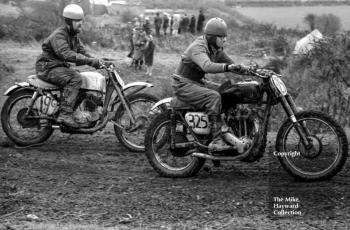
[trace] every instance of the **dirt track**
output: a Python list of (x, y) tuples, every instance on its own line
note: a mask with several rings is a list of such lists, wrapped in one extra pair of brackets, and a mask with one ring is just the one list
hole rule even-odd
[[(127, 152), (116, 140), (111, 128), (95, 135), (75, 135), (71, 136), (57, 132), (44, 145), (27, 149), (1, 148), (0, 163), (2, 199), (0, 205), (0, 221), (15, 226), (26, 226), (26, 214), (36, 214), (42, 222), (57, 223), (68, 223), (93, 224), (106, 227), (118, 225), (127, 228), (165, 228), (174, 227), (183, 228), (187, 226), (200, 229), (205, 228), (244, 228), (248, 229), (261, 228), (265, 229), (299, 227), (313, 228), (337, 226), (341, 229), (349, 228), (350, 215), (349, 202), (349, 163), (343, 171), (330, 181), (315, 183), (304, 183), (296, 182), (280, 168), (275, 157), (266, 157), (256, 164), (225, 163), (219, 168), (214, 168), (210, 162), (196, 177), (185, 179), (171, 179), (159, 177), (149, 165), (144, 154)], [(273, 200), (275, 196), (300, 198), (299, 209), (302, 213), (301, 217), (296, 216), (281, 218), (271, 214)], [(272, 153), (273, 149), (269, 147), (266, 153)], [(3, 216), (13, 212), (10, 216)]]

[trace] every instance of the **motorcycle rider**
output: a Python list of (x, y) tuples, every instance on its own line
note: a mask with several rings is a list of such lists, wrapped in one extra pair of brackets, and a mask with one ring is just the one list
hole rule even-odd
[(73, 4), (68, 4), (63, 11), (63, 16), (65, 21), (65, 25), (58, 28), (52, 33), (46, 39), (42, 45), (42, 54), (37, 59), (35, 66), (37, 75), (40, 79), (64, 88), (63, 99), (61, 106), (60, 114), (58, 118), (58, 122), (63, 122), (68, 125), (74, 127), (78, 127), (78, 125), (73, 118), (73, 108), (76, 101), (79, 90), (82, 84), (82, 79), (80, 73), (76, 70), (69, 68), (70, 66), (69, 62), (75, 63), (77, 65), (89, 65), (98, 69), (102, 62), (100, 59), (94, 58), (86, 52), (77, 35), (81, 32), (82, 26), (82, 22), (84, 15), (83, 9), (79, 5)]
[(224, 141), (225, 137), (224, 133), (228, 131), (228, 127), (224, 124), (220, 127), (219, 123), (221, 123), (221, 107), (222, 105), (220, 93), (215, 90), (208, 88), (203, 81), (206, 73), (216, 73), (231, 72), (244, 73), (245, 70), (243, 66), (235, 65), (233, 61), (223, 50), (223, 46), (226, 40), (227, 34), (227, 26), (224, 20), (216, 17), (209, 20), (206, 24), (204, 30), (204, 35), (199, 37), (191, 44), (190, 44), (181, 57), (180, 63), (176, 70), (176, 74), (173, 77), (173, 87), (175, 96), (180, 100), (197, 108), (204, 108), (209, 117), (209, 121), (211, 126), (211, 132), (213, 135), (213, 140), (209, 145), (209, 150), (214, 151), (221, 151), (232, 147)]

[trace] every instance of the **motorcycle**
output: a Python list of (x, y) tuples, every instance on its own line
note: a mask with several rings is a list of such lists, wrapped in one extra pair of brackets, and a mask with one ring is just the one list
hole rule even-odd
[(56, 122), (60, 112), (60, 107), (62, 100), (63, 89), (57, 86), (41, 80), (35, 74), (28, 77), (26, 82), (17, 83), (9, 88), (4, 95), (8, 96), (1, 110), (1, 121), (3, 130), (10, 140), (19, 146), (32, 146), (45, 142), (52, 134), (55, 128), (64, 133), (77, 134), (91, 134), (104, 129), (109, 121), (113, 124), (116, 137), (128, 150), (139, 152), (144, 151), (144, 137), (145, 129), (150, 120), (148, 113), (149, 110), (159, 99), (155, 96), (140, 91), (146, 88), (153, 87), (152, 84), (144, 82), (134, 82), (126, 85), (118, 72), (114, 64), (106, 62), (102, 63), (100, 68), (106, 70), (107, 77), (98, 72), (81, 72), (83, 83), (79, 91), (74, 109), (74, 119), (79, 124), (78, 128), (71, 127), (63, 123)]
[[(187, 177), (194, 176), (202, 167), (207, 159), (212, 160), (214, 165), (224, 161), (256, 162), (263, 156), (266, 147), (268, 126), (273, 105), (281, 104), (288, 117), (278, 130), (276, 140), (276, 150), (272, 154), (278, 158), (284, 169), (292, 176), (302, 181), (313, 181), (330, 179), (341, 170), (346, 161), (348, 150), (348, 143), (346, 135), (342, 127), (328, 115), (317, 111), (299, 111), (292, 97), (288, 92), (280, 74), (268, 69), (253, 67), (247, 67), (247, 74), (251, 77), (257, 77), (257, 79), (246, 80), (235, 83), (230, 80), (223, 83), (218, 90), (222, 98), (222, 112), (226, 124), (229, 128), (224, 139), (229, 146), (226, 150), (217, 151), (209, 148), (209, 144), (213, 139), (208, 116), (204, 111), (190, 106), (174, 97), (164, 99), (155, 104), (151, 110), (161, 106), (168, 106), (168, 112), (157, 115), (148, 127), (145, 137), (146, 156), (150, 164), (161, 176), (170, 177)], [(174, 79), (182, 77), (173, 74)]]

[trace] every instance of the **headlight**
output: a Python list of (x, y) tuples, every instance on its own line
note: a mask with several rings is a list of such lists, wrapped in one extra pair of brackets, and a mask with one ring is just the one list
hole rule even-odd
[(278, 95), (279, 97), (280, 94), (284, 96), (287, 94), (287, 89), (285, 85), (282, 80), (278, 76), (274, 75), (271, 77), (271, 81), (273, 88), (274, 92), (275, 90), (276, 95)]

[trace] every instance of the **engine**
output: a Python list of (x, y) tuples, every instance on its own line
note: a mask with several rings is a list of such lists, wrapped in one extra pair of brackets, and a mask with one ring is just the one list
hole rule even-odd
[(91, 126), (92, 125), (99, 119), (102, 113), (103, 105), (103, 94), (99, 92), (95, 92), (89, 91), (78, 97), (77, 105), (74, 112), (74, 117), (75, 121), (81, 125)]
[(257, 108), (251, 105), (241, 104), (239, 105), (238, 105), (234, 108), (230, 108), (227, 113), (227, 122), (228, 124), (232, 129), (234, 133), (237, 137), (245, 137), (253, 139), (256, 134), (258, 133), (259, 125), (260, 121), (261, 121), (259, 113)]

